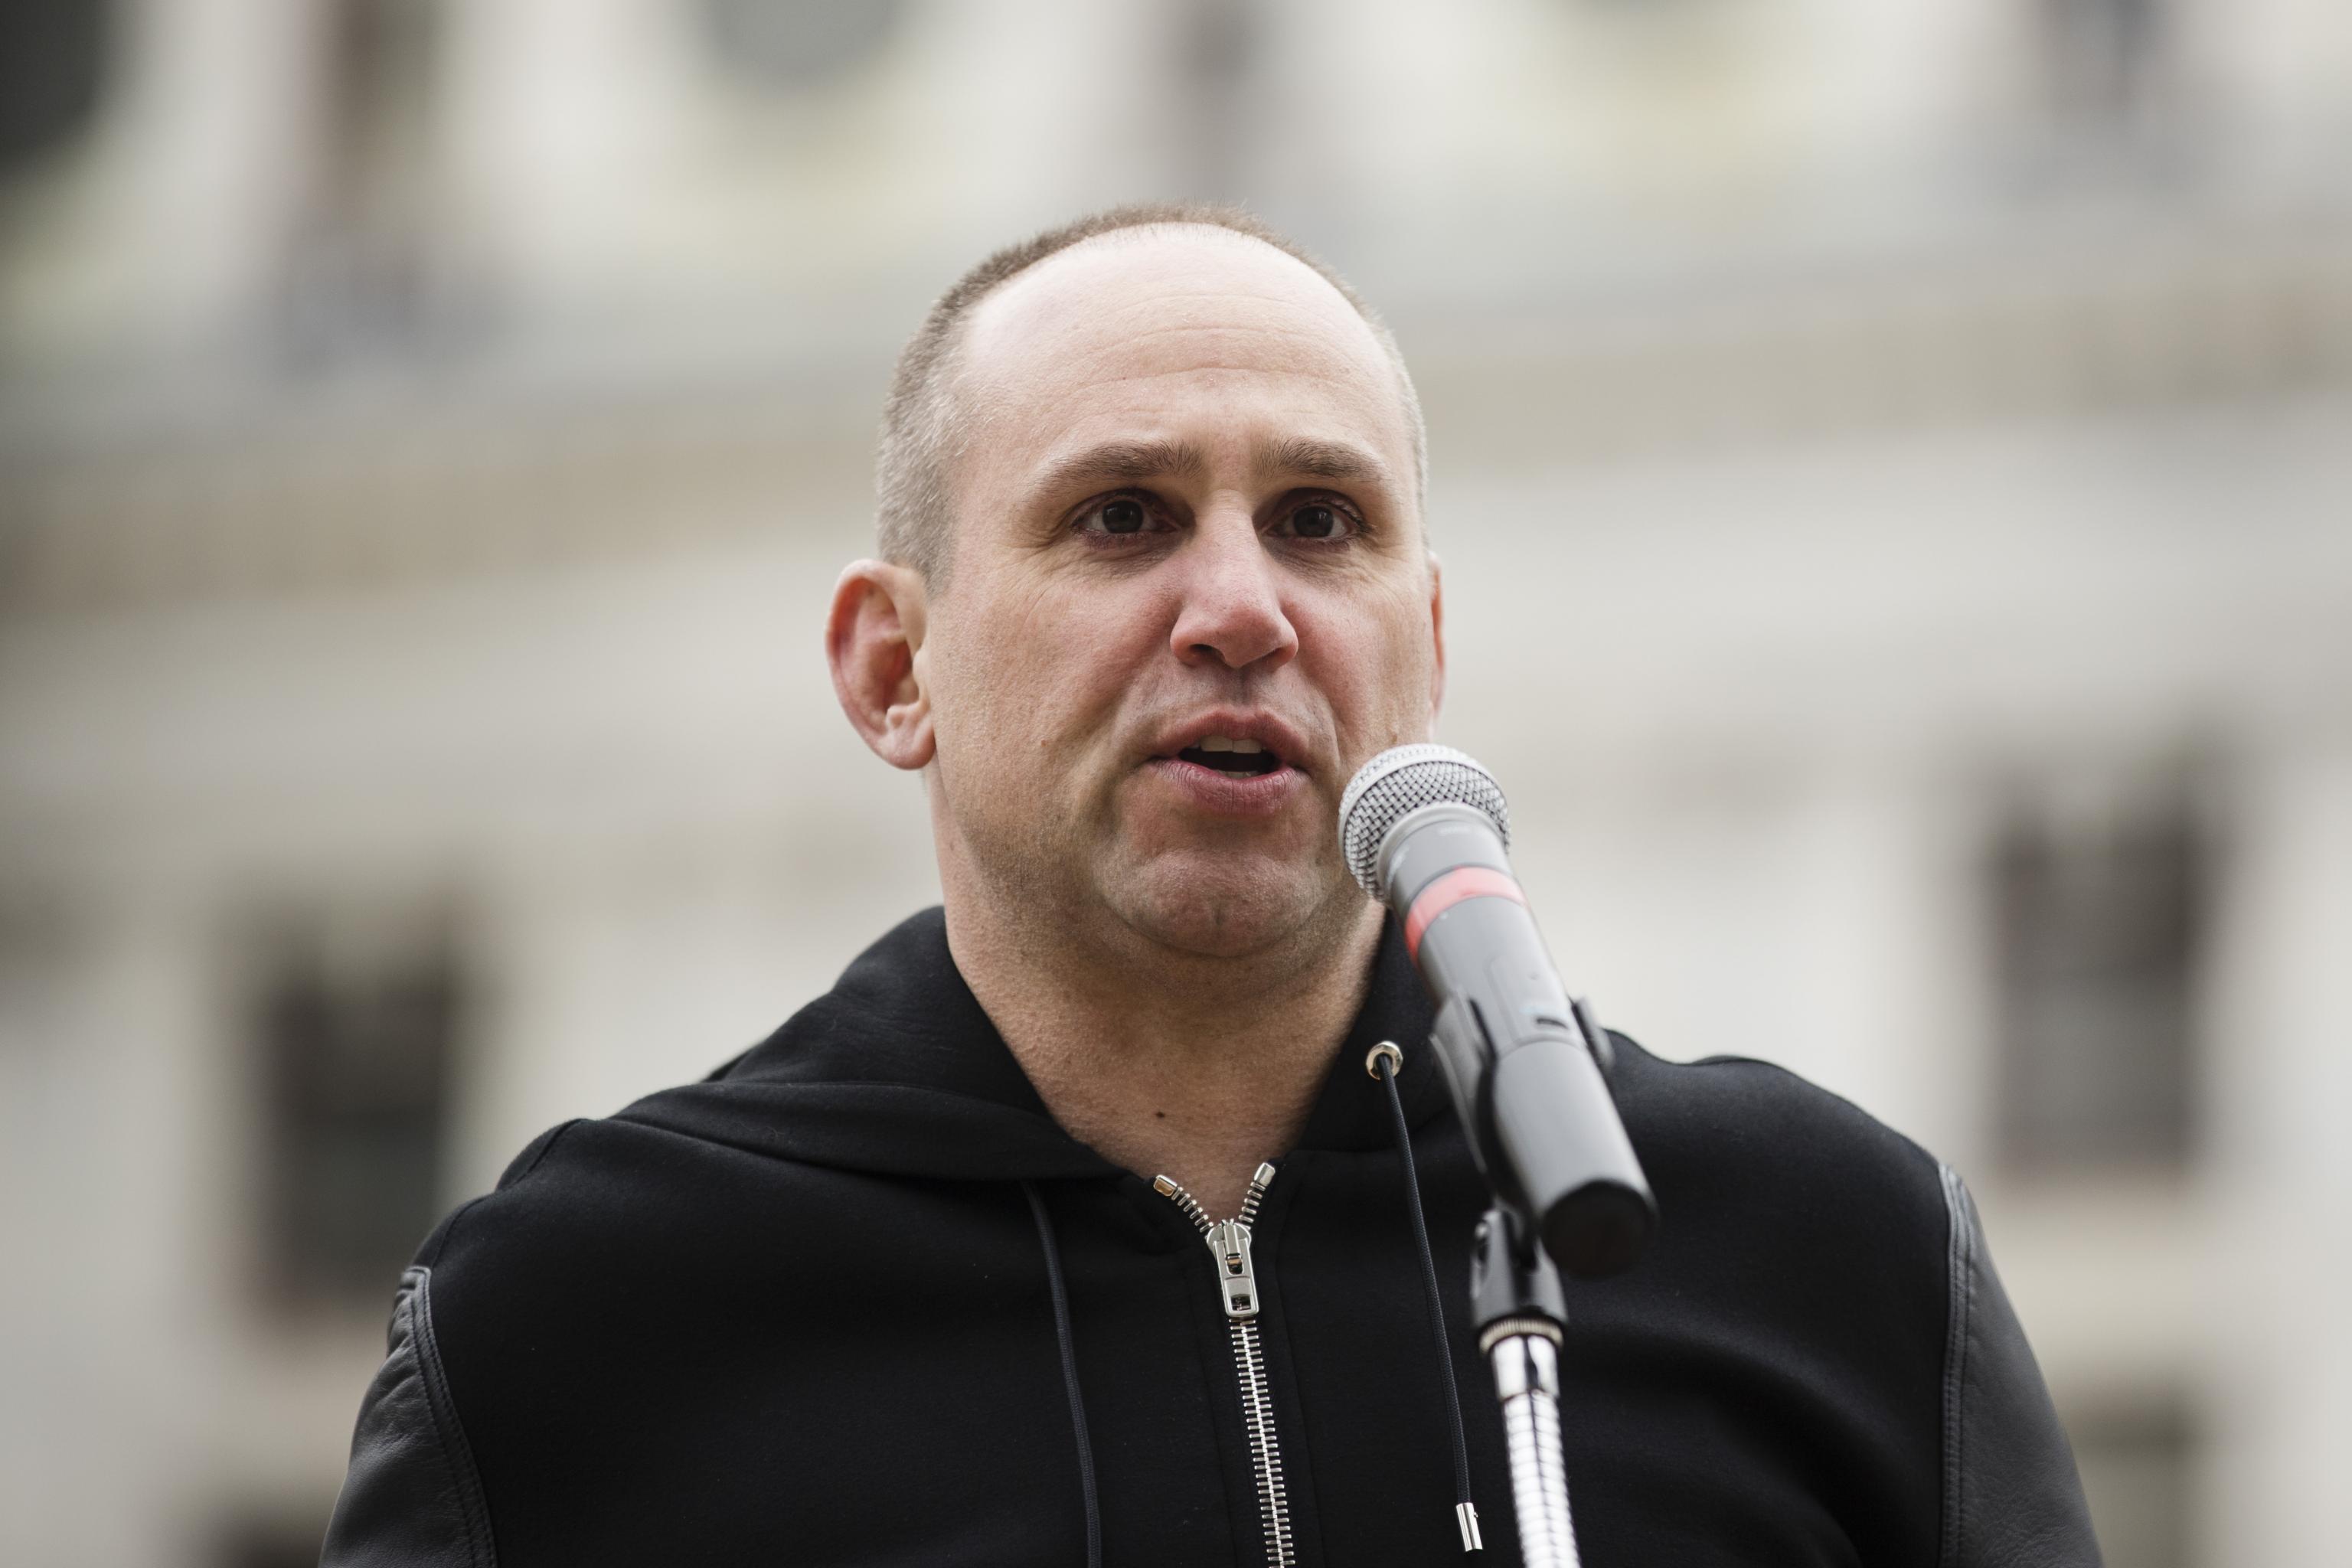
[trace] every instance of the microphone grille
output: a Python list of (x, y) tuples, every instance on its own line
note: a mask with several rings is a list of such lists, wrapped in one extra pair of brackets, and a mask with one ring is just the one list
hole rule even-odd
[(1469, 805), (1488, 816), (1507, 849), (1510, 841), (1507, 798), (1494, 778), (1481, 764), (1461, 752), (1442, 745), (1423, 742), (1393, 747), (1374, 756), (1358, 771), (1345, 793), (1339, 810), (1339, 835), (1349, 873), (1375, 900), (1384, 898), (1377, 864), (1383, 842), (1395, 824), (1418, 808), (1443, 802)]

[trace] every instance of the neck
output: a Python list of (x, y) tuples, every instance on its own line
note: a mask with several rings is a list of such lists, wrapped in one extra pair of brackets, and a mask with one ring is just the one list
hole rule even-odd
[(1146, 1180), (1163, 1173), (1184, 1184), (1214, 1218), (1236, 1212), (1255, 1165), (1286, 1152), (1296, 1142), (1339, 1044), (1361, 1005), (1381, 924), (1378, 907), (1349, 908), (1326, 933), (1305, 932), (1269, 952), (1235, 958), (1209, 957), (1140, 944), (1132, 952), (1108, 955), (1060, 931), (1030, 932), (1000, 920), (1003, 901), (959, 896), (951, 878), (945, 889), (949, 945), (959, 969), (1056, 1121), (1075, 1137)]

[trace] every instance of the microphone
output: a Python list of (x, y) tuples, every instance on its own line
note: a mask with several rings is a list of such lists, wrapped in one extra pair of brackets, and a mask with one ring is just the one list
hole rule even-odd
[(1340, 843), (1349, 869), (1365, 890), (1399, 917), (1409, 951), (1438, 1009), (1431, 1038), (1478, 1164), (1496, 1195), (1565, 1272), (1582, 1279), (1618, 1273), (1637, 1259), (1656, 1226), (1656, 1206), (1602, 1075), (1612, 1047), (1586, 1009), (1568, 996), (1507, 861), (1508, 810), (1502, 790), (1484, 766), (1452, 748), (1421, 742), (1391, 748), (1362, 765), (1345, 792), (1339, 813)]

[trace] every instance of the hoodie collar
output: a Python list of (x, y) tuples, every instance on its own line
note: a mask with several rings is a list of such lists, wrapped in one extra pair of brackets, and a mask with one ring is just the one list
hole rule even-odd
[[(658, 1094), (627, 1108), (620, 1119), (749, 1150), (839, 1168), (950, 1179), (1022, 1180), (1117, 1174), (1119, 1169), (1060, 1129), (951, 960), (942, 910), (933, 907), (900, 923), (852, 963), (836, 984), (759, 1045), (702, 1082)], [(1297, 1145), (1301, 1149), (1373, 1150), (1393, 1143), (1386, 1106), (1363, 1064), (1372, 1046), (1393, 1039), (1406, 1054), (1400, 1082), (1409, 1120), (1418, 1128), (1447, 1108), (1444, 1083), (1427, 1047), (1432, 1009), (1392, 918), (1384, 927), (1364, 1003), (1335, 1058)]]

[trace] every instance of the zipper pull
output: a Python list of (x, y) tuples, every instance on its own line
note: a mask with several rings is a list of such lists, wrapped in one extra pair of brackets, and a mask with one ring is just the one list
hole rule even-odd
[(1251, 1256), (1251, 1230), (1248, 1225), (1235, 1218), (1215, 1223), (1205, 1237), (1215, 1263), (1228, 1318), (1235, 1320), (1253, 1320), (1258, 1312), (1257, 1289)]
[(1212, 1254), (1228, 1319), (1243, 1322), (1256, 1318), (1260, 1305), (1251, 1253), (1252, 1221), (1276, 1171), (1271, 1163), (1261, 1163), (1255, 1172), (1236, 1218), (1213, 1222), (1192, 1194), (1174, 1180), (1163, 1174), (1154, 1177), (1153, 1189), (1177, 1205), (1199, 1228)]
[(1251, 1254), (1252, 1223), (1276, 1170), (1271, 1163), (1261, 1163), (1255, 1169), (1236, 1218), (1214, 1225), (1206, 1236), (1218, 1268), (1219, 1279), (1229, 1318), (1243, 1321), (1257, 1316), (1259, 1300)]

